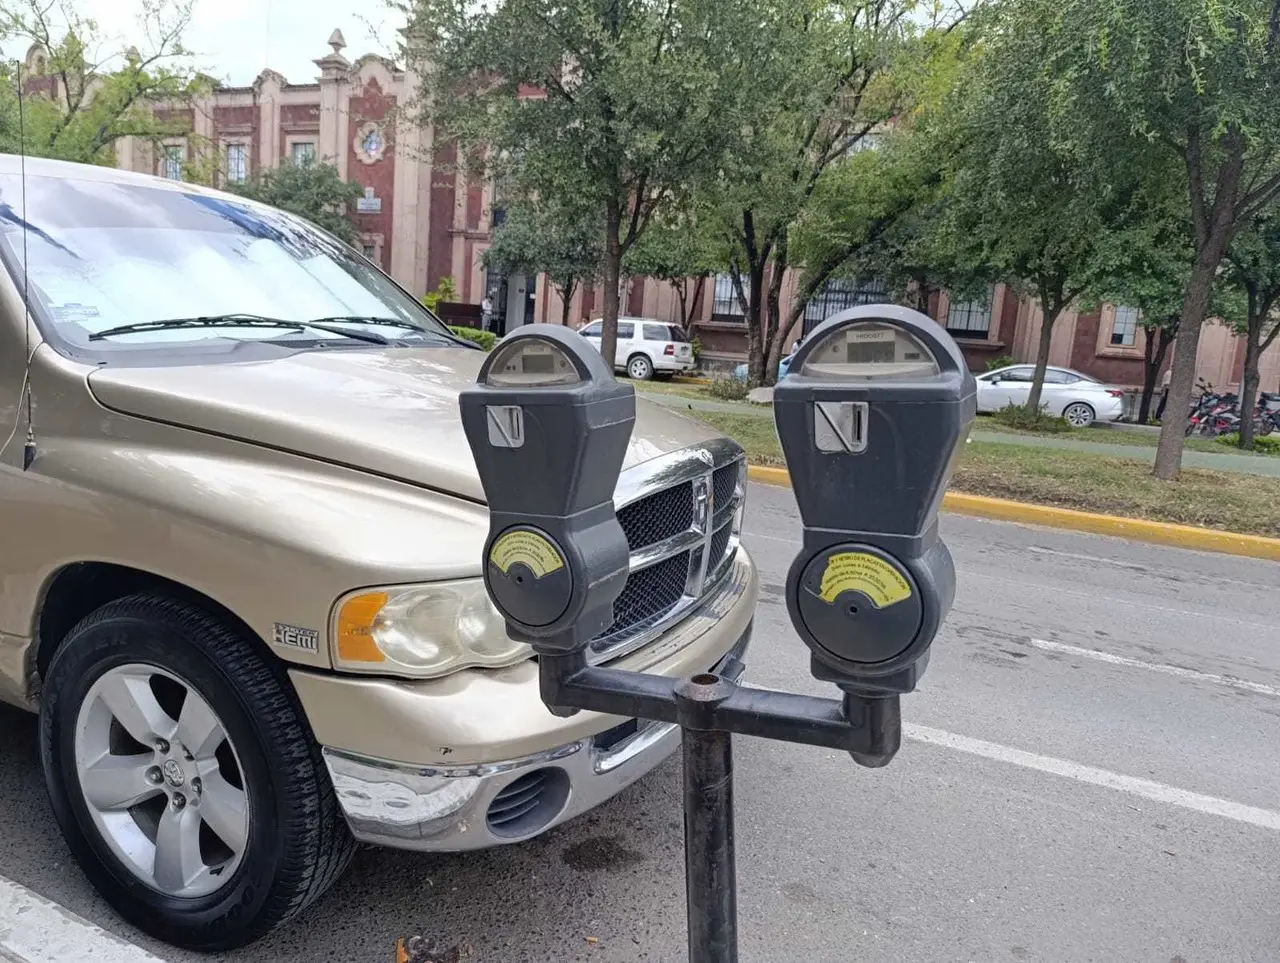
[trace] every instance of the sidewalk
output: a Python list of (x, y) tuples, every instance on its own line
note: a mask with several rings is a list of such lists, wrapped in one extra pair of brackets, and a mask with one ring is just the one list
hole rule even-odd
[(117, 963), (165, 963), (161, 959), (113, 935), (18, 884), (0, 876), (0, 961), (7, 963)]
[[(1006, 445), (1069, 450), (1135, 460), (1154, 465), (1155, 447), (1089, 441), (1073, 437), (1067, 438), (1048, 436), (1016, 435), (982, 430), (980, 421), (971, 434), (972, 440)], [(1225, 471), (1269, 477), (1280, 477), (1280, 458), (1240, 454), (1203, 452), (1186, 449), (1182, 461), (1183, 467)], [(642, 398), (679, 410), (703, 410), (766, 418), (772, 418), (772, 406), (688, 398), (684, 396), (640, 391)]]

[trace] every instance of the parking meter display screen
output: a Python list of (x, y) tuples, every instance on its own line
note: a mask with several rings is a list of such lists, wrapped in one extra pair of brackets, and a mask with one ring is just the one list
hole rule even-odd
[(566, 385), (578, 383), (581, 379), (572, 361), (559, 347), (549, 342), (528, 338), (499, 347), (488, 374), (488, 384), (500, 387), (541, 387)]
[(926, 380), (939, 375), (939, 366), (931, 351), (910, 333), (896, 326), (872, 322), (841, 327), (827, 335), (809, 354), (800, 371), (802, 376), (827, 380), (862, 380), (882, 378)]

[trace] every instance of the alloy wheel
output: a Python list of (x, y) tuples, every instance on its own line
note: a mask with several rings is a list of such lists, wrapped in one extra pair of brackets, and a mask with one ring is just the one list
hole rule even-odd
[(144, 883), (165, 895), (190, 898), (208, 895), (228, 883), (243, 858), (249, 839), (249, 808), (243, 768), (221, 720), (193, 685), (154, 665), (127, 664), (111, 668), (93, 683), (79, 709), (75, 734), (75, 763), (84, 803), (97, 830), (118, 859)]
[(1064, 410), (1063, 417), (1072, 427), (1079, 428), (1087, 427), (1094, 421), (1094, 413), (1088, 405), (1081, 403), (1075, 403), (1070, 405)]

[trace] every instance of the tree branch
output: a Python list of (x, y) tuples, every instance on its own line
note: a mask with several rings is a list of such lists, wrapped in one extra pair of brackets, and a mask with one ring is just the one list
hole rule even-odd
[(1199, 130), (1193, 125), (1188, 128), (1188, 142), (1183, 156), (1189, 179), (1189, 192), (1197, 247), (1203, 247), (1207, 241), (1209, 229), (1205, 204), (1203, 172)]

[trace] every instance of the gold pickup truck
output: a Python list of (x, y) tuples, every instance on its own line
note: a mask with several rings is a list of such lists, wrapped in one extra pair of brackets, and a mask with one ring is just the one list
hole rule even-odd
[[(509, 638), (478, 577), (488, 512), (458, 414), (457, 391), (474, 381), (483, 356), (354, 250), (292, 215), (201, 187), (96, 167), (0, 156), (0, 685), (0, 700), (40, 712), (40, 750), (53, 812), (81, 868), (106, 899), (139, 928), (177, 945), (209, 950), (245, 945), (302, 910), (339, 877), (358, 841), (437, 853), (523, 841), (597, 805), (652, 769), (679, 746), (674, 728), (590, 713), (557, 719), (541, 704), (532, 652)], [(741, 449), (701, 424), (642, 402), (615, 502), (631, 548), (631, 573), (610, 628), (590, 645), (593, 660), (672, 676), (737, 665), (749, 638), (759, 579), (739, 540), (746, 473)]]

